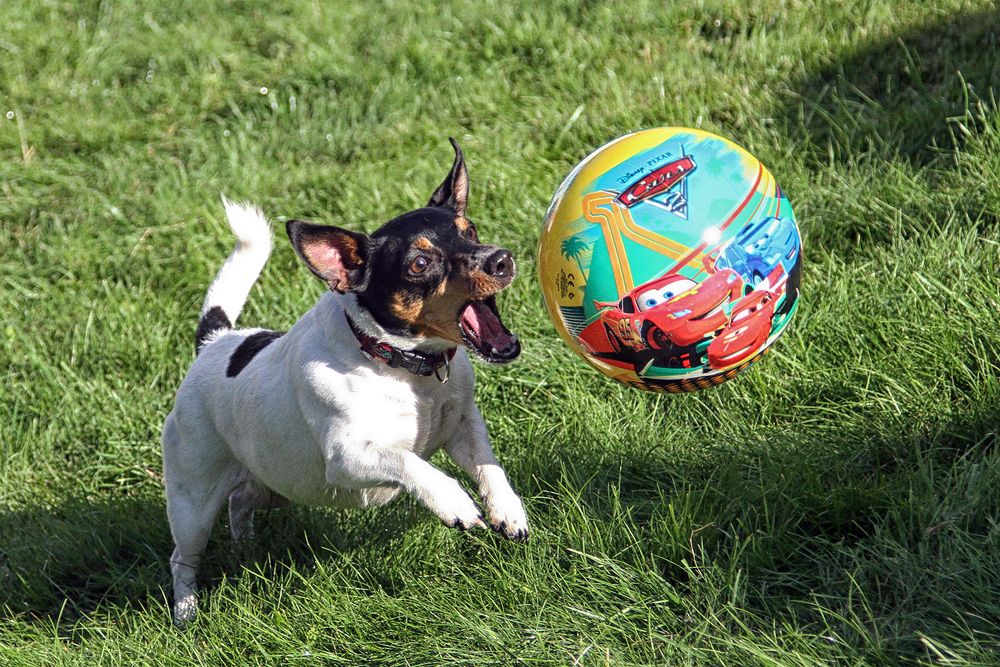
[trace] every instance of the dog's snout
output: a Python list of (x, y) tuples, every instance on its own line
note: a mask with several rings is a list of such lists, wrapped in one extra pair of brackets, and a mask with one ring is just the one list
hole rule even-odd
[(498, 278), (513, 277), (515, 270), (514, 260), (508, 250), (500, 249), (487, 258), (485, 262), (484, 269), (485, 273), (491, 276)]

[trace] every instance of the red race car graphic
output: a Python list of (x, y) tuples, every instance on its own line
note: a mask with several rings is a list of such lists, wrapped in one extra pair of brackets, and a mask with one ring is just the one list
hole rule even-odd
[(577, 341), (590, 353), (607, 361), (633, 367), (640, 376), (652, 365), (664, 368), (693, 368), (707, 363), (713, 371), (732, 367), (752, 357), (765, 345), (770, 334), (776, 306), (784, 294), (787, 276), (780, 264), (753, 290), (736, 271), (728, 268), (715, 269), (717, 251), (705, 255), (705, 270), (710, 274), (700, 284), (678, 273), (688, 256), (665, 274), (634, 288), (616, 302), (593, 302), (599, 316), (581, 331)]
[(756, 290), (735, 305), (730, 323), (711, 341), (707, 350), (709, 365), (714, 369), (723, 369), (738, 364), (754, 355), (766, 342), (771, 330), (772, 320), (777, 299), (774, 293), (762, 290)]
[[(595, 308), (601, 311), (596, 324), (602, 325), (608, 341), (617, 352), (624, 346), (634, 349), (667, 349), (671, 346), (688, 346), (698, 342), (727, 325), (730, 319), (725, 312), (725, 305), (742, 295), (743, 281), (734, 271), (728, 269), (713, 274), (699, 284), (679, 274), (671, 273), (636, 287), (616, 303), (594, 302)], [(580, 337), (584, 343), (587, 332), (586, 328)]]
[(785, 295), (788, 282), (788, 275), (779, 263), (757, 287), (734, 305), (729, 323), (712, 341), (707, 350), (709, 364), (714, 369), (722, 369), (734, 366), (752, 357), (763, 347), (770, 335), (777, 306)]

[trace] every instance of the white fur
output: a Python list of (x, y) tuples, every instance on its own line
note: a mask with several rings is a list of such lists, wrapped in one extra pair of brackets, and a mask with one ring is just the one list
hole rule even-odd
[[(237, 539), (252, 534), (252, 511), (291, 502), (350, 507), (381, 505), (403, 490), (413, 495), (448, 526), (484, 527), (479, 508), (457, 481), (426, 461), (441, 447), (475, 480), (492, 525), (512, 538), (525, 539), (528, 527), (523, 506), (493, 455), (485, 423), (473, 401), (473, 372), (464, 347), (457, 350), (448, 382), (413, 375), (365, 357), (345, 320), (345, 309), (364, 320), (358, 324), (377, 335), (353, 296), (328, 292), (283, 336), (266, 347), (235, 377), (225, 376), (232, 352), (253, 330), (226, 331), (204, 347), (179, 388), (173, 410), (165, 421), (162, 440), (168, 515), (176, 547), (171, 557), (176, 621), (181, 626), (196, 616), (196, 571), (218, 511), (228, 498), (232, 533)], [(253, 269), (263, 253), (262, 214), (250, 207), (229, 207), (227, 213), (240, 240), (213, 284), (205, 303), (222, 304), (233, 322), (260, 269)]]
[(231, 322), (235, 322), (244, 305), (250, 290), (263, 268), (271, 252), (272, 244), (269, 226), (263, 213), (259, 208), (250, 204), (237, 204), (222, 196), (229, 225), (237, 239), (237, 244), (218, 273), (206, 294), (201, 313), (203, 315), (213, 306), (220, 306)]

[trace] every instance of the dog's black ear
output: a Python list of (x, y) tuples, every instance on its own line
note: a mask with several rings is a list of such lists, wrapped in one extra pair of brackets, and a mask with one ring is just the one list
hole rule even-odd
[(286, 223), (286, 229), (292, 245), (298, 255), (312, 272), (327, 283), (332, 290), (341, 293), (346, 293), (356, 288), (368, 257), (371, 241), (367, 235), (333, 226), (321, 225), (295, 220), (291, 220)]
[(433, 207), (444, 207), (452, 210), (459, 216), (464, 216), (468, 199), (469, 187), (469, 178), (462, 151), (454, 138), (449, 138), (456, 152), (454, 163), (449, 174), (432, 196), (428, 206)]

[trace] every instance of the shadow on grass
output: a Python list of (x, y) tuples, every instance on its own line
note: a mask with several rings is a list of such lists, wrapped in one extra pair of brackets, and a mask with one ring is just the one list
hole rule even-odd
[[(983, 405), (958, 417), (920, 418), (890, 422), (874, 417), (869, 423), (840, 428), (831, 423), (816, 431), (793, 434), (777, 428), (755, 434), (753, 442), (708, 446), (700, 462), (679, 463), (666, 452), (623, 458), (592, 443), (569, 447), (559, 480), (535, 478), (534, 497), (574, 498), (574, 512), (601, 529), (567, 546), (592, 553), (613, 555), (641, 573), (654, 564), (661, 577), (693, 600), (710, 600), (716, 590), (744, 621), (763, 633), (774, 627), (798, 628), (819, 635), (831, 634), (869, 655), (922, 657), (926, 650), (920, 637), (946, 637), (960, 644), (1000, 640), (1000, 605), (994, 593), (1000, 586), (1000, 531), (995, 518), (1000, 510), (1000, 455), (995, 405)], [(558, 524), (564, 509), (544, 508), (534, 520)]]
[[(69, 497), (54, 507), (0, 511), (0, 609), (26, 623), (61, 624), (71, 628), (75, 621), (127, 609), (144, 609), (165, 615), (170, 594), (169, 556), (173, 547), (163, 504), (154, 500), (132, 499), (91, 501)], [(297, 507), (257, 514), (257, 541), (246, 545), (234, 544), (223, 511), (216, 524), (201, 567), (199, 581), (204, 591), (211, 591), (220, 580), (239, 575), (244, 567), (268, 574), (300, 565), (308, 571), (317, 559), (387, 544), (415, 521), (426, 520), (404, 504), (394, 503), (391, 507), (376, 511), (338, 512)], [(396, 581), (374, 571), (369, 585), (392, 594)]]
[(935, 147), (952, 148), (952, 135), (962, 135), (955, 122), (970, 123), (967, 111), (978, 103), (996, 109), (1000, 84), (1000, 12), (993, 10), (958, 15), (910, 29), (899, 35), (878, 39), (846, 59), (815, 71), (794, 87), (794, 99), (785, 110), (793, 136), (797, 130), (816, 148), (817, 159), (823, 160), (832, 154), (844, 164), (860, 154), (883, 151), (888, 159), (897, 153), (918, 163), (926, 163), (936, 156)]
[(906, 30), (898, 35), (873, 37), (868, 45), (838, 61), (817, 68), (789, 84), (790, 91), (774, 112), (777, 123), (813, 175), (821, 193), (813, 198), (815, 224), (807, 223), (810, 246), (829, 248), (850, 257), (870, 243), (888, 245), (895, 235), (931, 234), (952, 223), (992, 230), (997, 224), (996, 207), (981, 186), (993, 165), (959, 165), (955, 150), (973, 146), (972, 160), (983, 161), (979, 134), (997, 111), (1000, 87), (1000, 12), (992, 10), (952, 16)]
[(0, 578), (0, 603), (12, 614), (26, 619), (75, 619), (106, 606), (146, 606), (153, 599), (162, 597), (169, 535), (162, 509), (150, 501), (133, 499), (91, 501), (69, 498), (56, 506), (0, 511), (0, 542), (3, 548)]

